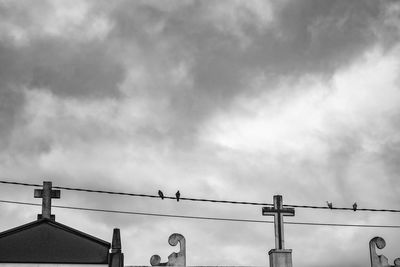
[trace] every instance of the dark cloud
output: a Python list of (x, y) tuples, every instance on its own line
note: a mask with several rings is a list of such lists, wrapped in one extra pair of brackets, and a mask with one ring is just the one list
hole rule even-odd
[(14, 82), (18, 77), (19, 71), (14, 60), (15, 51), (8, 46), (0, 42), (0, 114), (1, 114), (0, 119), (0, 144), (4, 147), (7, 143), (7, 139), (10, 133), (12, 132), (17, 121), (21, 119), (19, 116), (23, 105), (25, 101), (23, 93), (21, 89), (16, 86)]
[(57, 40), (51, 39), (37, 42), (33, 44), (28, 51), (24, 51), (24, 58), (28, 59), (26, 63), (30, 69), (30, 79), (28, 86), (36, 88), (45, 88), (60, 96), (84, 97), (92, 97), (90, 98), (118, 96), (118, 83), (122, 81), (124, 74), (122, 66), (113, 55), (105, 43), (91, 42), (77, 45), (65, 43), (65, 40)]
[(3, 77), (3, 83), (7, 83), (16, 86), (48, 90), (59, 96), (83, 98), (92, 97), (90, 98), (118, 96), (118, 84), (124, 76), (123, 68), (117, 61), (104, 43), (91, 42), (78, 44), (67, 40), (61, 40), (53, 38), (47, 38), (33, 41), (26, 47), (9, 47), (1, 49), (0, 53), (3, 60), (1, 75)]
[[(118, 2), (114, 5), (100, 4), (89, 11), (89, 16), (101, 14), (107, 17), (112, 25), (111, 32), (102, 40), (80, 41), (74, 36), (61, 35), (57, 36), (35, 33), (39, 29), (26, 27), (32, 31), (27, 45), (15, 47), (3, 45), (0, 51), (3, 62), (0, 75), (9, 83), (48, 90), (62, 97), (91, 98), (117, 97), (120, 93), (118, 87), (122, 82), (130, 62), (142, 67), (151, 81), (151, 86), (135, 89), (139, 97), (162, 98), (169, 103), (167, 117), (170, 127), (164, 133), (183, 143), (191, 143), (200, 124), (214, 112), (228, 108), (235, 97), (243, 94), (258, 95), (260, 90), (248, 86), (260, 75), (265, 77), (262, 91), (271, 90), (276, 82), (283, 78), (313, 74), (330, 76), (336, 70), (344, 66), (380, 40), (375, 28), (384, 27), (382, 21), (387, 13), (384, 1), (330, 1), (326, 3), (307, 0), (272, 5), (273, 20), (262, 26), (254, 9), (244, 5), (234, 6), (226, 5), (226, 8), (238, 13), (238, 19), (225, 28), (219, 24), (226, 19), (223, 13), (210, 14), (218, 2), (190, 2), (180, 5), (172, 3), (162, 5), (156, 2)], [(24, 16), (8, 15), (3, 18), (6, 22), (20, 26), (35, 25), (40, 18), (36, 9), (18, 6), (13, 8), (3, 6), (3, 13), (10, 14), (22, 13)], [(173, 84), (169, 72), (183, 62), (186, 69), (188, 84)], [(51, 7), (47, 7), (44, 12), (52, 12)]]
[(354, 57), (362, 54), (365, 50), (377, 41), (377, 37), (374, 31), (374, 26), (382, 17), (384, 9), (384, 3), (380, 1), (329, 1), (329, 3), (323, 3), (319, 1), (305, 0), (307, 1), (294, 1), (282, 8), (279, 14), (276, 30), (284, 41), (278, 42), (282, 45), (282, 49), (275, 47), (277, 51), (282, 50), (283, 60), (285, 57), (290, 61), (284, 60), (284, 64), (290, 66), (295, 72), (331, 72), (350, 62)]
[[(121, 62), (107, 43), (99, 39), (87, 40), (80, 40), (75, 36), (62, 33), (58, 35), (45, 34), (40, 27), (43, 26), (40, 21), (53, 11), (45, 2), (40, 10), (36, 4), (33, 8), (24, 4), (2, 3), (0, 7), (0, 12), (5, 15), (1, 17), (2, 24), (0, 44), (0, 91), (1, 123), (2, 140), (6, 137), (5, 132), (11, 130), (16, 122), (23, 119), (17, 116), (22, 111), (25, 101), (25, 90), (37, 89), (49, 91), (60, 97), (84, 98), (98, 98), (119, 97), (118, 85), (124, 79), (124, 70)], [(13, 31), (20, 31), (22, 40), (15, 39)]]
[(3, 148), (7, 147), (7, 142), (8, 138), (14, 129), (16, 122), (20, 120), (20, 108), (24, 102), (24, 98), (23, 94), (19, 91), (11, 88), (6, 85), (0, 85), (3, 90), (0, 89), (0, 115), (1, 113), (0, 120), (0, 144)]

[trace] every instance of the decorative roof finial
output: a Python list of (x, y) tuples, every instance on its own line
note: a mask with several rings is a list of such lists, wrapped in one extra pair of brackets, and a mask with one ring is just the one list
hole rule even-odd
[(38, 219), (45, 218), (53, 220), (55, 220), (55, 216), (51, 214), (51, 200), (52, 198), (59, 199), (60, 197), (60, 190), (52, 190), (52, 182), (47, 181), (43, 181), (43, 189), (35, 189), (34, 192), (34, 197), (37, 198), (42, 198), (42, 214), (38, 214)]

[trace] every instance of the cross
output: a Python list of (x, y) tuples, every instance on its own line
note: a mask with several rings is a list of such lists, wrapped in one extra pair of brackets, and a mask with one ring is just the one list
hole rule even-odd
[(294, 216), (296, 211), (292, 208), (283, 208), (283, 204), (282, 197), (281, 195), (276, 195), (273, 197), (274, 203), (274, 207), (263, 207), (262, 210), (262, 215), (265, 216), (274, 216), (275, 239), (275, 245), (276, 249), (284, 249), (284, 237), (283, 220), (283, 216)]
[(42, 198), (42, 214), (38, 214), (38, 219), (43, 218), (51, 219), (54, 220), (55, 216), (51, 214), (51, 199), (54, 198), (60, 198), (60, 190), (52, 190), (52, 182), (48, 182), (46, 181), (44, 182), (43, 183), (43, 189), (35, 189), (34, 192), (34, 197), (37, 198)]

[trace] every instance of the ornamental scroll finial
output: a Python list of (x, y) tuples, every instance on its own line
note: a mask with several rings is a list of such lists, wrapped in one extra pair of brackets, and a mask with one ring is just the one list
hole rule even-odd
[(383, 249), (386, 245), (386, 243), (384, 239), (380, 237), (374, 237), (374, 238), (370, 240), (369, 245), (370, 251), (370, 255), (371, 267), (400, 267), (400, 258), (395, 259), (394, 264), (395, 265), (390, 265), (387, 258), (383, 255), (378, 255), (376, 252), (376, 248), (381, 249)]
[(152, 266), (175, 266), (186, 267), (186, 244), (184, 236), (180, 234), (176, 233), (175, 233), (170, 236), (168, 241), (171, 246), (176, 246), (179, 241), (180, 245), (180, 250), (178, 253), (174, 252), (168, 256), (168, 262), (162, 263), (161, 264), (161, 259), (159, 255), (153, 255), (150, 260), (151, 267)]

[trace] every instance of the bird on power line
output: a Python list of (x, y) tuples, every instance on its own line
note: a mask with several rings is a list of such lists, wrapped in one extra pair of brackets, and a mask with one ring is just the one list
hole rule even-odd
[(332, 202), (330, 202), (326, 201), (327, 204), (330, 209), (334, 208), (333, 207), (333, 206)]
[(179, 190), (178, 190), (175, 195), (178, 202), (179, 202), (180, 197), (180, 193)]
[(353, 210), (356, 211), (357, 209), (357, 205), (356, 201), (353, 205)]
[(164, 199), (164, 195), (162, 191), (160, 190), (158, 190), (158, 194), (161, 199), (163, 200)]

